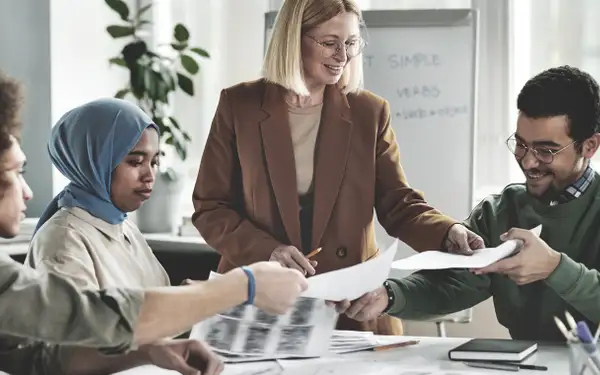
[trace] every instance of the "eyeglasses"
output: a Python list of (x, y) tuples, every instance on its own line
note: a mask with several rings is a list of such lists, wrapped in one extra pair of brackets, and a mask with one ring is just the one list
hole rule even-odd
[(554, 156), (576, 143), (576, 140), (563, 147), (558, 150), (554, 150), (546, 148), (540, 147), (531, 147), (520, 141), (513, 134), (506, 140), (506, 144), (510, 151), (519, 159), (521, 159), (525, 157), (528, 151), (531, 151), (538, 161), (544, 164), (550, 164), (554, 161)]
[(364, 39), (360, 38), (352, 39), (345, 42), (335, 39), (323, 41), (319, 41), (314, 37), (307, 34), (305, 35), (322, 47), (322, 53), (324, 58), (329, 58), (339, 53), (343, 49), (344, 49), (348, 58), (352, 58), (358, 56), (364, 49), (367, 43)]

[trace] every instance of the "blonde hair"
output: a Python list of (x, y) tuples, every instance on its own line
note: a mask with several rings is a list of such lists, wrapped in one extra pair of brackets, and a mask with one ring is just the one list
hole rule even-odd
[[(302, 96), (306, 96), (310, 94), (305, 81), (302, 62), (301, 41), (303, 33), (317, 26), (342, 13), (349, 12), (356, 14), (362, 23), (361, 12), (355, 0), (285, 0), (276, 17), (272, 31), (272, 35), (268, 45), (263, 65), (263, 76), (266, 80), (280, 85)], [(360, 54), (350, 60), (338, 84), (345, 93), (361, 91), (363, 83), (363, 62)]]

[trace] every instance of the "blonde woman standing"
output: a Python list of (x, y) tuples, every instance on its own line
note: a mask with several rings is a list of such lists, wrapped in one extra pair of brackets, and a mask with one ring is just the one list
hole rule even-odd
[[(390, 108), (387, 101), (361, 88), (363, 75), (361, 53), (365, 45), (360, 32), (362, 20), (361, 12), (354, 0), (286, 0), (279, 11), (264, 62), (264, 79), (242, 83), (223, 90), (204, 152), (193, 196), (195, 208), (194, 223), (205, 240), (222, 254), (219, 271), (223, 272), (238, 266), (262, 260), (278, 261), (285, 266), (301, 270), (308, 276), (355, 265), (377, 255), (373, 210), (388, 233), (419, 251), (443, 247), (449, 250), (468, 252), (483, 245), (481, 238), (427, 204), (422, 196), (409, 186), (400, 164), (399, 151), (390, 122)], [(360, 323), (341, 315), (338, 325), (340, 329), (370, 330), (380, 334), (401, 334), (400, 321), (385, 315)], [(306, 255), (318, 247), (323, 250), (309, 259)]]

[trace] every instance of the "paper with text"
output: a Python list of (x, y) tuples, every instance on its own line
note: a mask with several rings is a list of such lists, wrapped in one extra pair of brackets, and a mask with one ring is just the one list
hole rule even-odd
[[(512, 254), (518, 249), (520, 245), (519, 241), (513, 240), (509, 240), (496, 247), (477, 250), (471, 255), (463, 255), (455, 254), (439, 251), (427, 251), (402, 259), (396, 261), (392, 263), (392, 268), (403, 270), (421, 270), (440, 269), (463, 268), (480, 268), (485, 267)], [(530, 230), (539, 236), (541, 232), (541, 225)]]
[(332, 301), (341, 301), (345, 299), (352, 300), (356, 299), (382, 285), (389, 275), (390, 268), (398, 248), (398, 240), (394, 240), (393, 244), (389, 248), (379, 255), (359, 264), (350, 267), (328, 272), (307, 278), (309, 287), (301, 296)]

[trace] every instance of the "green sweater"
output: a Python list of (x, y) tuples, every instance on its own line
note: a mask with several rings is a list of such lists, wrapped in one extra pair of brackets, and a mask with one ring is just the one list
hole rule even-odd
[(499, 235), (512, 227), (530, 229), (542, 223), (541, 237), (553, 249), (562, 253), (559, 265), (547, 279), (521, 286), (501, 274), (476, 275), (464, 269), (425, 271), (420, 271), (400, 280), (390, 280), (396, 299), (388, 314), (404, 319), (423, 320), (464, 310), (492, 297), (498, 321), (509, 330), (513, 339), (548, 341), (564, 341), (564, 337), (555, 326), (553, 319), (555, 315), (563, 319), (566, 310), (572, 313), (576, 320), (586, 319), (593, 331), (600, 321), (600, 257), (600, 175), (596, 174), (594, 180), (582, 196), (565, 203), (553, 206), (545, 205), (527, 193), (524, 184), (513, 184), (506, 187), (500, 194), (488, 197), (474, 209), (465, 224), (484, 239), (488, 248), (500, 245)]

